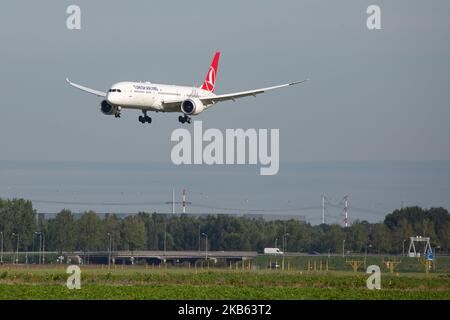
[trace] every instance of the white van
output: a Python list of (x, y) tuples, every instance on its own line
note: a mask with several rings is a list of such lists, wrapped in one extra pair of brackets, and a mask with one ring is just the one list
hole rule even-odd
[(284, 253), (278, 248), (264, 248), (264, 254), (269, 255), (281, 255)]

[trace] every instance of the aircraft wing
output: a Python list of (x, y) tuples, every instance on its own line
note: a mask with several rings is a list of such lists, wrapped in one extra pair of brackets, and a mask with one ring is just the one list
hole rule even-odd
[(258, 94), (264, 93), (264, 92), (276, 89), (293, 85), (303, 83), (309, 80), (310, 79), (304, 79), (306, 80), (292, 82), (287, 84), (285, 84), (269, 87), (240, 92), (220, 95), (217, 95), (209, 97), (199, 98), (205, 105), (213, 104), (218, 102), (230, 100), (233, 100), (249, 96), (255, 96)]
[[(203, 104), (208, 105), (214, 104), (218, 102), (231, 100), (235, 100), (241, 98), (249, 96), (255, 96), (264, 92), (276, 89), (293, 85), (303, 83), (310, 79), (304, 79), (306, 80), (292, 82), (287, 84), (285, 84), (269, 87), (240, 92), (220, 95), (213, 95), (206, 97), (200, 97), (199, 100), (201, 100)], [(170, 100), (161, 102), (165, 108), (175, 111), (180, 108), (181, 103), (185, 100)]]
[(107, 94), (104, 92), (99, 91), (89, 88), (73, 83), (67, 78), (66, 77), (66, 82), (70, 85), (78, 89), (95, 95), (101, 97), (106, 97)]

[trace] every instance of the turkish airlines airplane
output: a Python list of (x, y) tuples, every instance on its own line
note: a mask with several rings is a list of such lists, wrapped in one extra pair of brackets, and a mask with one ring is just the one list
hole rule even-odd
[(191, 116), (200, 114), (201, 113), (219, 102), (236, 99), (248, 96), (253, 96), (271, 90), (302, 83), (308, 80), (308, 79), (270, 87), (233, 93), (218, 95), (214, 94), (216, 77), (217, 75), (220, 52), (216, 52), (203, 84), (200, 88), (182, 86), (158, 84), (147, 82), (120, 82), (115, 84), (106, 92), (99, 91), (76, 84), (67, 79), (66, 80), (68, 84), (76, 88), (94, 95), (104, 98), (100, 104), (100, 109), (103, 114), (108, 115), (113, 115), (119, 119), (122, 109), (137, 109), (143, 111), (143, 116), (139, 116), (138, 120), (142, 123), (151, 123), (152, 119), (147, 114), (148, 111), (160, 112), (178, 112), (183, 114), (178, 118), (181, 123), (191, 123)]

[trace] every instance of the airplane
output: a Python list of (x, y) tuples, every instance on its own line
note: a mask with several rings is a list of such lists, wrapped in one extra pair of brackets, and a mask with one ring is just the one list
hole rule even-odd
[(219, 61), (220, 52), (216, 52), (206, 75), (204, 82), (200, 88), (183, 86), (159, 84), (148, 82), (120, 82), (115, 84), (106, 92), (96, 90), (72, 82), (66, 77), (66, 82), (70, 85), (85, 92), (104, 98), (100, 103), (100, 111), (106, 115), (113, 115), (117, 118), (120, 118), (122, 109), (135, 109), (143, 111), (143, 115), (138, 118), (139, 122), (143, 123), (152, 123), (152, 118), (147, 115), (147, 111), (162, 112), (175, 112), (182, 113), (177, 120), (182, 123), (191, 123), (191, 116), (196, 116), (219, 102), (228, 101), (250, 96), (254, 96), (271, 90), (303, 83), (310, 79), (308, 79), (275, 86), (239, 92), (217, 95), (214, 93)]

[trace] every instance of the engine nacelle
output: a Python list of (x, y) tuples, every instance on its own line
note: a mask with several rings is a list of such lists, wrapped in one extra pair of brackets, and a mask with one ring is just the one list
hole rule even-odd
[(181, 110), (184, 114), (189, 115), (197, 115), (204, 111), (205, 106), (204, 105), (199, 99), (187, 99), (181, 103)]
[(118, 111), (118, 107), (110, 105), (106, 100), (102, 100), (100, 104), (100, 109), (103, 114), (108, 115), (114, 115)]

